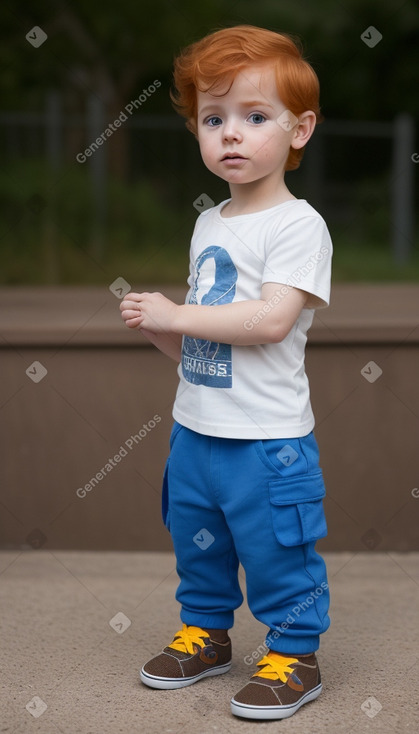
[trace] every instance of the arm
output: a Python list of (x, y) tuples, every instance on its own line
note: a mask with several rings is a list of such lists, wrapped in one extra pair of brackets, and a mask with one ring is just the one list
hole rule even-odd
[(179, 363), (181, 360), (181, 355), (182, 335), (171, 333), (155, 333), (147, 329), (139, 328), (140, 332), (155, 346), (163, 353), (174, 360)]
[[(162, 352), (179, 363), (181, 359), (181, 351), (182, 335), (168, 332), (162, 332), (158, 333), (140, 326), (141, 318), (138, 313), (137, 304), (131, 301), (124, 301), (120, 304), (121, 315), (126, 325), (130, 328), (139, 330), (146, 339), (147, 339)], [(130, 299), (134, 294), (129, 294), (125, 298)], [(127, 302), (130, 307), (132, 308), (127, 308)]]
[(244, 301), (216, 306), (206, 306), (190, 304), (178, 306), (159, 293), (128, 294), (121, 305), (121, 310), (126, 312), (128, 326), (131, 319), (142, 328), (149, 329), (156, 333), (171, 333), (180, 335), (184, 334), (193, 337), (211, 341), (239, 345), (250, 345), (281, 342), (292, 328), (307, 300), (308, 296), (306, 292), (293, 287), (274, 283), (267, 283), (262, 286), (261, 299)]

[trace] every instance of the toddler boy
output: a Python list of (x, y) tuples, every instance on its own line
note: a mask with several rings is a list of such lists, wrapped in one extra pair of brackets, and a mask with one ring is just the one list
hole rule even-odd
[(322, 688), (316, 654), (320, 635), (329, 627), (329, 596), (325, 563), (315, 550), (315, 542), (327, 533), (322, 501), (325, 491), (313, 430), (314, 422), (304, 364), (305, 344), (315, 309), (329, 305), (332, 244), (323, 218), (303, 199), (294, 198), (285, 184), (284, 171), (295, 169), (320, 117), (318, 77), (289, 36), (251, 26), (238, 26), (217, 31), (185, 49), (175, 61), (175, 105), (197, 138), (206, 168), (229, 184), (231, 198), (199, 214), (191, 243), (189, 289), (185, 305), (177, 305), (159, 293), (129, 293), (120, 305), (126, 326), (139, 329), (153, 344), (178, 362), (179, 384), (173, 411), (174, 423), (163, 484), (163, 519), (172, 536), (180, 581), (177, 593), (183, 626), (163, 652), (142, 666), (141, 681), (152, 688), (171, 689), (188, 686), (205, 677), (226, 673), (231, 668), (231, 644), (228, 632), (243, 598), (238, 581), (239, 561), (245, 570), (248, 605), (254, 616), (268, 627), (264, 657), (257, 663), (257, 671), (231, 701), (232, 714), (249, 719), (283, 719), (295, 713), (301, 705), (318, 697)]

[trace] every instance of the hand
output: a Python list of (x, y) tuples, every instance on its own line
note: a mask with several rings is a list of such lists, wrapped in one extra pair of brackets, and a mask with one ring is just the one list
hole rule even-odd
[(174, 318), (178, 306), (158, 292), (154, 293), (149, 293), (130, 293), (126, 295), (120, 305), (121, 315), (126, 325), (130, 328), (144, 329), (154, 333), (171, 332)]

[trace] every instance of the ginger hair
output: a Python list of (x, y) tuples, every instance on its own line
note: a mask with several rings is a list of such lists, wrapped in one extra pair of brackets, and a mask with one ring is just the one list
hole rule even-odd
[[(314, 69), (303, 57), (299, 41), (288, 35), (249, 25), (240, 25), (219, 30), (188, 46), (174, 60), (174, 89), (171, 93), (171, 98), (176, 111), (186, 118), (186, 126), (196, 137), (197, 133), (197, 90), (212, 93), (223, 88), (222, 94), (227, 93), (238, 73), (251, 65), (265, 65), (274, 69), (278, 95), (287, 108), (297, 117), (309, 109), (315, 113), (317, 123), (322, 121), (319, 104), (319, 81)], [(285, 170), (293, 170), (299, 167), (305, 148), (297, 150), (290, 148)]]

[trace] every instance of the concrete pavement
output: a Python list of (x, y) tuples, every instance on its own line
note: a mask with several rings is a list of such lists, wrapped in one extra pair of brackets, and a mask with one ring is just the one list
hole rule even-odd
[(234, 718), (230, 712), (229, 700), (255, 670), (244, 661), (264, 640), (265, 628), (252, 617), (245, 603), (237, 612), (233, 631), (233, 667), (228, 674), (204, 680), (190, 687), (173, 691), (159, 691), (146, 688), (138, 681), (138, 669), (150, 657), (158, 653), (179, 628), (179, 608), (173, 596), (177, 585), (174, 554), (169, 553), (35, 551), (5, 551), (0, 554), (1, 633), (0, 732), (11, 734), (160, 734), (268, 733), (353, 734), (402, 734), (419, 729), (418, 693), (419, 651), (418, 639), (419, 554), (346, 552), (326, 554), (331, 592), (331, 627), (323, 637), (318, 655), (324, 687), (321, 697), (283, 722), (253, 722)]

